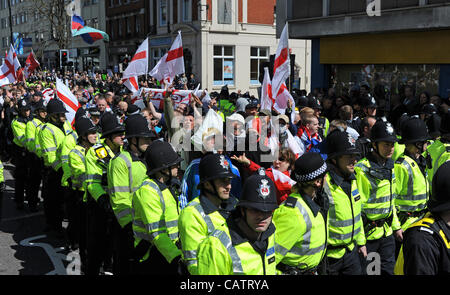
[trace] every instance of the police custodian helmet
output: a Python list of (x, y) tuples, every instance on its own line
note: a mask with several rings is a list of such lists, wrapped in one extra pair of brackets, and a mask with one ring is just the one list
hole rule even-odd
[(427, 205), (431, 213), (438, 213), (448, 211), (450, 211), (450, 161), (447, 161), (439, 167), (433, 177), (432, 184), (432, 192), (429, 200)]
[(335, 129), (327, 136), (325, 140), (328, 158), (335, 158), (344, 155), (356, 155), (360, 154), (359, 150), (356, 147), (355, 143), (355, 139), (347, 132), (339, 129)]
[(199, 165), (199, 169), (200, 183), (204, 183), (204, 182), (216, 179), (223, 178), (234, 178), (235, 176), (231, 170), (230, 163), (226, 159), (224, 155), (214, 154), (208, 154), (202, 158)]
[(145, 153), (145, 159), (149, 170), (146, 174), (151, 175), (158, 171), (171, 167), (177, 164), (184, 160), (175, 152), (172, 146), (168, 142), (159, 140), (154, 140), (148, 147)]
[(271, 179), (267, 177), (264, 170), (260, 169), (258, 174), (254, 174), (249, 177), (245, 182), (243, 187), (242, 196), (237, 205), (241, 207), (255, 209), (264, 212), (270, 212), (278, 208), (275, 185)]

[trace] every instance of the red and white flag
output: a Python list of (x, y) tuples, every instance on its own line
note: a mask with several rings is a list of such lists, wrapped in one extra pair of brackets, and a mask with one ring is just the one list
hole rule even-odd
[(170, 83), (172, 83), (176, 75), (185, 73), (184, 61), (181, 31), (178, 31), (178, 35), (174, 41), (170, 49), (160, 60), (154, 68), (150, 71), (149, 75), (155, 78), (160, 81), (166, 80)]
[(67, 120), (71, 123), (72, 127), (74, 126), (75, 116), (76, 112), (80, 106), (80, 105), (77, 99), (67, 86), (65, 85), (63, 81), (57, 78), (56, 79), (56, 88), (57, 96), (64, 104), (67, 111), (66, 116)]
[(24, 70), (24, 74), (25, 78), (27, 78), (33, 73), (36, 68), (40, 66), (40, 64), (36, 59), (33, 51), (32, 49), (26, 60)]
[(54, 98), (54, 89), (50, 88), (47, 88), (42, 91), (43, 98), (47, 103), (52, 99)]
[(143, 42), (139, 47), (136, 52), (132, 59), (129, 63), (127, 68), (126, 69), (123, 73), (123, 79), (137, 76), (142, 75), (146, 75), (148, 71), (148, 58), (149, 54), (148, 49), (148, 38), (143, 41)]
[(12, 45), (11, 45), (8, 53), (4, 61), (4, 62), (0, 68), (0, 86), (11, 84), (17, 81), (17, 72), (21, 66), (19, 61), (18, 60), (17, 55)]
[[(279, 113), (284, 114), (285, 114), (286, 109), (288, 106), (288, 101), (291, 101), (292, 105), (292, 110), (296, 110), (295, 109), (295, 102), (292, 96), (288, 90), (285, 84), (286, 83), (283, 83), (280, 88), (278, 92), (275, 100), (274, 109), (276, 109)], [(295, 117), (295, 113), (296, 112), (292, 111), (291, 116), (292, 114), (291, 120), (294, 121)]]
[(261, 91), (261, 96), (260, 103), (261, 101), (260, 108), (262, 110), (272, 110), (272, 107), (275, 101), (272, 96), (272, 89), (270, 77), (268, 68), (266, 66), (264, 69), (265, 73)]
[(128, 78), (122, 79), (123, 84), (134, 94), (139, 91), (138, 78), (137, 76), (133, 76)]
[(289, 56), (288, 35), (288, 27), (287, 22), (281, 34), (278, 46), (275, 57), (273, 72), (272, 85), (272, 96), (275, 97), (277, 96), (278, 92), (282, 85), (290, 75), (290, 60)]
[(285, 188), (283, 189), (288, 190), (297, 183), (293, 180), (287, 175), (272, 167), (272, 171), (274, 179), (274, 183), (275, 183), (277, 188)]

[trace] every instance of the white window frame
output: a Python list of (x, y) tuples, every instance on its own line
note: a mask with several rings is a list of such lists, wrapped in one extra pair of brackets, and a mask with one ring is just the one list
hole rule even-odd
[[(253, 85), (260, 85), (259, 79), (255, 80), (252, 80), (251, 77), (251, 60), (258, 60), (258, 73), (259, 75), (260, 63), (263, 62), (268, 62), (270, 59), (270, 51), (269, 53), (270, 47), (265, 47), (251, 46), (250, 49), (250, 84)], [(252, 56), (251, 54), (252, 48), (256, 48), (257, 50), (257, 54), (256, 56)], [(266, 54), (265, 56), (261, 56), (260, 53), (261, 48), (266, 50)]]
[[(235, 64), (235, 46), (233, 45), (219, 45), (217, 44), (213, 46), (213, 85), (216, 86), (223, 86), (225, 85), (234, 86), (236, 77), (235, 70), (236, 69)], [(233, 65), (233, 79), (231, 80), (225, 80), (223, 71), (224, 63), (225, 59), (232, 59)], [(222, 80), (215, 80), (214, 74), (214, 70), (215, 60), (217, 59), (221, 59), (222, 61)], [(230, 56), (224, 54), (224, 48), (227, 47), (231, 47), (232, 49), (232, 55)], [(217, 45), (221, 47), (221, 55), (215, 55), (214, 53), (214, 49)]]
[[(158, 0), (158, 10), (159, 10), (158, 14), (159, 18), (158, 23), (160, 27), (165, 26), (167, 25), (168, 17), (168, 4), (169, 6), (168, 0)], [(166, 17), (165, 15), (165, 22), (163, 22), (163, 20), (162, 15), (163, 15), (162, 11), (163, 3), (164, 3)]]

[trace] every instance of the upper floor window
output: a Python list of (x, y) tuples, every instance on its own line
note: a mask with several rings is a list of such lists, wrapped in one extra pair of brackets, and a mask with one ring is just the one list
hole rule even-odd
[(232, 22), (232, 15), (231, 4), (231, 0), (218, 0), (218, 23), (221, 24), (231, 24)]

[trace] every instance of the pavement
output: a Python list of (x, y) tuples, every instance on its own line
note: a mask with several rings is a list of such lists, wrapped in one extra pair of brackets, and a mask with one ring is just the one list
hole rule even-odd
[[(71, 251), (67, 244), (66, 239), (57, 237), (53, 232), (44, 232), (45, 220), (42, 199), (38, 206), (38, 211), (34, 213), (30, 212), (25, 201), (25, 208), (21, 210), (16, 209), (14, 198), (14, 179), (12, 175), (14, 168), (13, 164), (3, 163), (5, 167), (4, 172), (6, 187), (1, 203), (0, 212), (0, 275), (76, 275), (80, 274), (80, 267), (78, 251)], [(63, 228), (67, 227), (67, 222), (63, 222)]]

